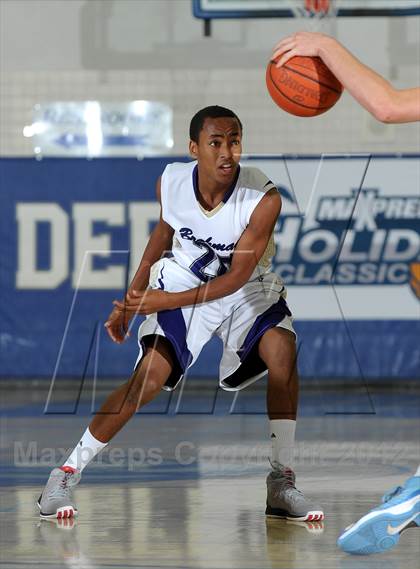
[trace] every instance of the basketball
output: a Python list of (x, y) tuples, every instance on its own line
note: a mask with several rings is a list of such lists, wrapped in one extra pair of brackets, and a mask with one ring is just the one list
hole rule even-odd
[(283, 67), (277, 68), (274, 61), (269, 62), (266, 73), (266, 84), (271, 97), (279, 107), (291, 114), (302, 117), (318, 116), (333, 107), (340, 97), (343, 89), (341, 84), (319, 57), (310, 57), (294, 56)]

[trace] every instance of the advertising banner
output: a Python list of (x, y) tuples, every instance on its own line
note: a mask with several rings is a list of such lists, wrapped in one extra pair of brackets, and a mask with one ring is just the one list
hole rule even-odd
[(79, 101), (75, 102), (52, 102), (34, 105), (33, 114), (33, 123), (23, 128), (23, 135), (32, 140), (35, 156), (74, 157), (123, 156), (140, 157), (165, 154), (173, 147), (172, 121), (173, 117), (172, 109), (164, 103), (141, 100), (122, 102)]

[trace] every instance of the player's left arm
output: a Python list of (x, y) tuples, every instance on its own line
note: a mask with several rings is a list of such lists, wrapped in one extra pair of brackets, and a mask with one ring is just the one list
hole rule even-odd
[(281, 210), (281, 198), (278, 190), (272, 189), (266, 193), (252, 214), (248, 225), (238, 241), (233, 254), (230, 269), (224, 274), (199, 287), (180, 292), (172, 293), (159, 290), (149, 290), (137, 293), (138, 301), (136, 311), (141, 314), (149, 314), (154, 312), (207, 302), (230, 295), (245, 285), (254, 271), (266, 248)]

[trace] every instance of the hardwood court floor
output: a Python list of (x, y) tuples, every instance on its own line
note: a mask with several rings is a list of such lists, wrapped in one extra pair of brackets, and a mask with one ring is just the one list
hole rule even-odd
[[(304, 391), (297, 437), (296, 469), (299, 487), (325, 508), (325, 524), (298, 524), (265, 518), (264, 511), (268, 447), (266, 418), (260, 414), (238, 414), (241, 410), (261, 411), (262, 395), (258, 390), (242, 401), (237, 414), (228, 414), (223, 405), (212, 414), (141, 414), (132, 420), (95, 463), (86, 469), (75, 494), (80, 513), (75, 523), (39, 521), (35, 502), (50, 470), (74, 444), (89, 420), (88, 408), (82, 406), (75, 415), (43, 415), (41, 405), (45, 400), (42, 390), (8, 390), (3, 395), (0, 490), (1, 506), (1, 567), (14, 569), (70, 567), (84, 569), (114, 568), (251, 569), (417, 569), (420, 552), (420, 530), (409, 530), (402, 535), (399, 546), (385, 555), (352, 558), (336, 548), (335, 541), (342, 529), (378, 503), (382, 494), (411, 474), (419, 460), (419, 391), (385, 393), (372, 391), (375, 414), (357, 415), (326, 415), (318, 400), (314, 402), (311, 393)], [(361, 404), (350, 395), (336, 392), (323, 399), (330, 406)], [(205, 393), (200, 391), (193, 402), (204, 408)]]

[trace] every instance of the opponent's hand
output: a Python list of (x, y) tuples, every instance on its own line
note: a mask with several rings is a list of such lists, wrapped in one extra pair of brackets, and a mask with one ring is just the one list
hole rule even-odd
[(110, 314), (107, 321), (104, 325), (111, 339), (115, 342), (119, 344), (123, 342), (130, 334), (128, 330), (129, 324), (132, 314), (128, 313), (128, 312), (115, 307)]
[(302, 31), (286, 37), (279, 42), (275, 47), (271, 59), (275, 60), (279, 58), (276, 64), (276, 67), (281, 67), (294, 56), (319, 56), (321, 46), (328, 37), (324, 34), (313, 32), (308, 32)]
[(171, 300), (172, 294), (158, 289), (149, 289), (145, 291), (133, 291), (126, 295), (126, 301), (125, 303), (115, 300), (113, 303), (116, 308), (120, 310), (124, 310), (132, 316), (135, 314), (147, 315), (152, 313), (175, 308), (172, 304)]

